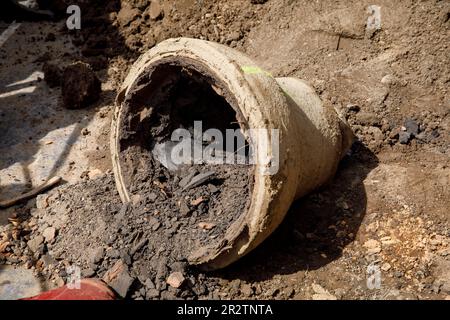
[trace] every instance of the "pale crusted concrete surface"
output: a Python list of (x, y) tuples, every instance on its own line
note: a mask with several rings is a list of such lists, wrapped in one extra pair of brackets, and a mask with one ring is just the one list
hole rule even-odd
[[(60, 88), (50, 89), (43, 79), (42, 62), (48, 61), (59, 63), (64, 54), (71, 54), (76, 50), (70, 43), (67, 36), (58, 36), (55, 41), (50, 42), (42, 40), (53, 26), (33, 23), (22, 23), (8, 37), (1, 48), (4, 53), (0, 75), (0, 199), (7, 199), (39, 185), (55, 175), (60, 175), (68, 182), (73, 183), (80, 180), (80, 176), (83, 172), (91, 170), (107, 170), (109, 165), (106, 138), (102, 146), (97, 143), (98, 138), (105, 134), (104, 130), (108, 128), (110, 120), (107, 116), (109, 105), (99, 104), (89, 109), (79, 110), (68, 110), (60, 107)], [(90, 160), (95, 156), (106, 161), (95, 162)], [(9, 25), (3, 24), (2, 31), (8, 30)]]

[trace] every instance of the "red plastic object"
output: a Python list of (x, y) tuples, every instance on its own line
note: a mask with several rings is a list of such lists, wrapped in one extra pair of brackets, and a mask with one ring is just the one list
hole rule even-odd
[(81, 280), (79, 289), (69, 289), (66, 285), (60, 288), (45, 292), (36, 296), (28, 298), (22, 299), (21, 300), (115, 300), (115, 295), (111, 289), (103, 282), (97, 279), (84, 279)]

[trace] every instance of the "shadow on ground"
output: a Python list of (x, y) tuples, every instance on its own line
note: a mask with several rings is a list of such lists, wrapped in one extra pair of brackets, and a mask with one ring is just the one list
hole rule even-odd
[(42, 292), (44, 292), (53, 288), (45, 279), (40, 273), (36, 277), (31, 270), (23, 267), (5, 266), (0, 265), (0, 300), (15, 300), (34, 296)]
[[(124, 41), (116, 27), (108, 20), (108, 13), (120, 9), (120, 0), (91, 2), (85, 0), (70, 2), (82, 6), (83, 29), (71, 31), (61, 27), (66, 16), (64, 2), (49, 0), (43, 9), (56, 9), (60, 22), (22, 22), (21, 26), (11, 35), (0, 49), (0, 155), (0, 200), (8, 199), (27, 191), (55, 175), (60, 168), (67, 166), (66, 159), (82, 132), (102, 105), (112, 104), (114, 93), (110, 91), (104, 91), (99, 102), (87, 110), (67, 110), (60, 105), (60, 88), (50, 89), (43, 80), (42, 65), (47, 62), (61, 63), (61, 66), (79, 60), (90, 62), (101, 77), (107, 78), (105, 70), (109, 59), (121, 54), (127, 50)], [(0, 34), (10, 25), (1, 22)], [(75, 50), (67, 50), (70, 42), (75, 45)], [(2, 216), (0, 209), (0, 224)], [(76, 51), (82, 52), (80, 56)]]
[(331, 183), (320, 190), (295, 202), (291, 207), (285, 219), (278, 229), (261, 245), (248, 255), (226, 269), (213, 273), (213, 275), (230, 280), (237, 279), (253, 282), (264, 281), (272, 278), (276, 275), (287, 275), (302, 271), (318, 269), (341, 257), (343, 248), (354, 240), (366, 212), (367, 200), (365, 188), (363, 182), (365, 178), (378, 164), (378, 158), (361, 143), (357, 142), (352, 148), (352, 155), (344, 158), (335, 177)]

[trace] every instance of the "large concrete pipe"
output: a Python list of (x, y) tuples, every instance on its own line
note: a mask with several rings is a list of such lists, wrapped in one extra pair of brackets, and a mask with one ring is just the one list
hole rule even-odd
[[(204, 247), (199, 248), (188, 257), (189, 262), (206, 270), (222, 268), (239, 259), (257, 246), (273, 232), (282, 221), (293, 201), (326, 183), (335, 173), (339, 162), (351, 144), (353, 135), (350, 130), (333, 109), (324, 105), (313, 89), (304, 82), (294, 78), (275, 78), (261, 69), (247, 56), (235, 50), (216, 43), (188, 38), (178, 38), (164, 41), (140, 57), (132, 67), (117, 97), (116, 108), (112, 125), (111, 146), (113, 165), (117, 188), (124, 203), (130, 201), (130, 167), (139, 159), (125, 159), (121, 154), (128, 147), (126, 133), (133, 130), (133, 114), (141, 112), (148, 101), (139, 105), (130, 106), (129, 101), (138, 91), (141, 97), (148, 96), (170, 82), (170, 72), (164, 73), (171, 66), (176, 66), (202, 76), (218, 94), (222, 96), (235, 111), (237, 120), (244, 134), (251, 128), (258, 129), (279, 129), (279, 137), (275, 144), (271, 143), (272, 136), (263, 134), (250, 138), (253, 145), (257, 151), (274, 145), (279, 148), (279, 168), (275, 174), (267, 174), (267, 162), (256, 163), (254, 167), (254, 183), (250, 198), (250, 204), (246, 211), (241, 213), (239, 219), (229, 226), (222, 239)], [(129, 127), (125, 132), (122, 127)]]

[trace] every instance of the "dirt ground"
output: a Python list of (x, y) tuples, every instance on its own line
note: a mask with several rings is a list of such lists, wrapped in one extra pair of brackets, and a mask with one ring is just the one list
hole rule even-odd
[[(87, 277), (108, 271), (102, 260), (114, 261), (122, 254), (92, 252), (92, 261), (81, 262), (78, 254), (91, 245), (88, 235), (105, 221), (92, 218), (97, 211), (120, 210), (119, 199), (113, 185), (108, 147), (109, 123), (112, 115), (114, 96), (129, 68), (138, 56), (164, 39), (180, 36), (194, 37), (223, 43), (246, 53), (275, 76), (293, 76), (309, 81), (326, 104), (332, 105), (346, 117), (358, 139), (342, 162), (336, 176), (330, 184), (294, 203), (281, 227), (252, 253), (226, 269), (191, 278), (192, 292), (188, 294), (146, 282), (149, 276), (133, 279), (133, 287), (125, 295), (130, 298), (311, 299), (450, 299), (450, 92), (450, 2), (445, 0), (421, 1), (333, 1), (277, 0), (257, 1), (162, 0), (98, 1), (78, 1), (82, 9), (82, 30), (67, 32), (65, 21), (55, 22), (23, 23), (14, 36), (0, 48), (0, 71), (2, 75), (0, 98), (0, 117), (2, 133), (0, 144), (1, 199), (10, 193), (24, 190), (39, 181), (14, 176), (16, 163), (34, 164), (31, 159), (38, 154), (36, 144), (50, 148), (46, 133), (76, 123), (75, 154), (71, 153), (62, 161), (49, 157), (48, 162), (68, 183), (24, 204), (0, 212), (0, 263), (25, 266), (58, 285), (67, 280), (63, 267), (80, 262)], [(44, 106), (51, 106), (51, 112), (30, 112), (25, 116), (32, 123), (46, 123), (25, 143), (14, 142), (25, 134), (10, 128), (20, 122), (25, 108), (33, 102), (32, 96), (16, 99), (2, 95), (18, 71), (42, 70), (44, 61), (54, 63), (62, 68), (78, 60), (90, 64), (103, 84), (100, 100), (87, 110), (67, 110), (59, 107), (60, 95), (58, 90), (49, 89), (45, 81), (35, 80)], [(73, 215), (85, 212), (86, 229), (73, 222)], [(381, 15), (380, 25), (369, 23), (377, 7)], [(60, 252), (63, 247), (71, 247), (72, 252)], [(78, 233), (81, 240), (75, 242), (74, 238)], [(29, 241), (36, 249), (32, 253)]]

